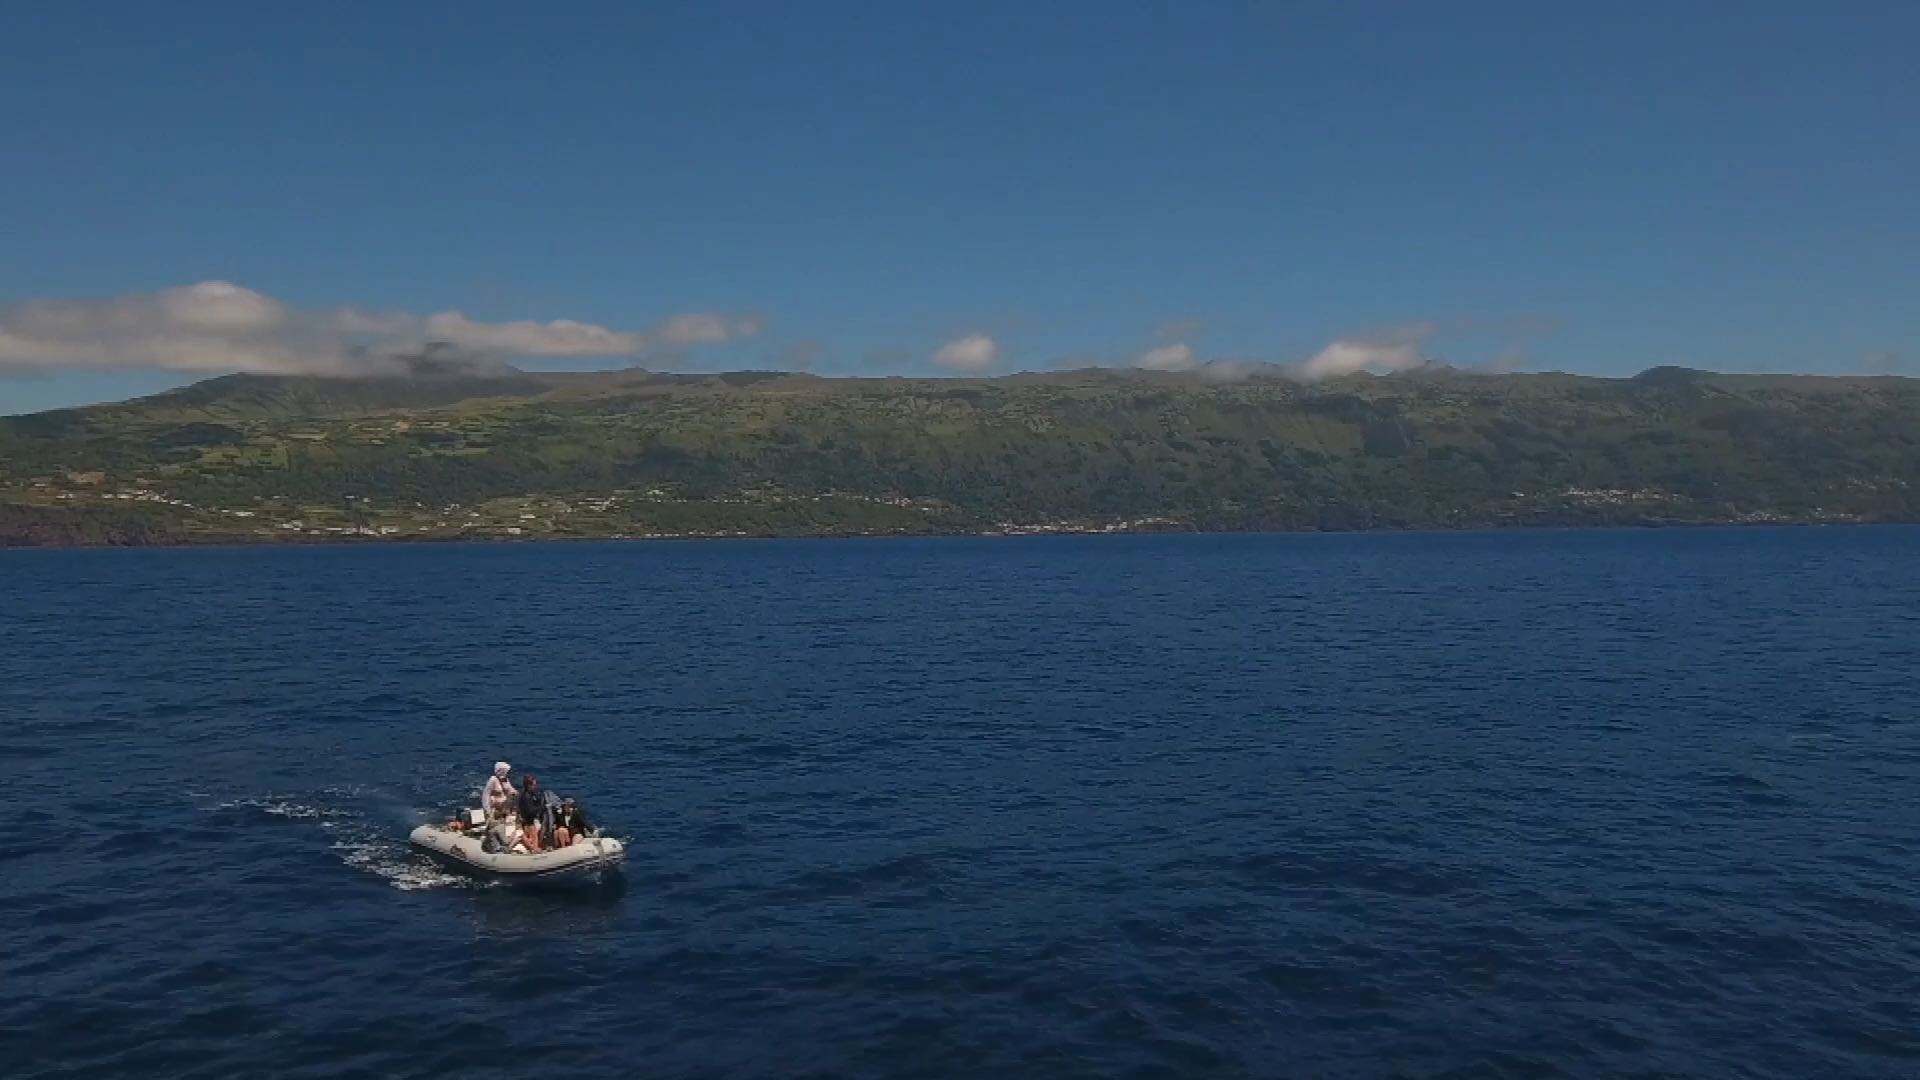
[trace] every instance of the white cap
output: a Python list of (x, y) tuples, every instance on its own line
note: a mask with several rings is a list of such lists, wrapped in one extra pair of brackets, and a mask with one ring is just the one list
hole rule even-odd
[(502, 761), (497, 761), (493, 768), (494, 775), (499, 776), (503, 776), (509, 773), (511, 768), (508, 762)]

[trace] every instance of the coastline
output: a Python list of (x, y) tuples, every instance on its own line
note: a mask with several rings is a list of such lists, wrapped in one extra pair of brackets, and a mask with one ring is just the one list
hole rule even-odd
[(501, 535), (485, 533), (418, 535), (347, 534), (267, 536), (241, 535), (121, 542), (23, 542), (0, 536), (0, 551), (164, 550), (462, 546), (522, 546), (546, 544), (673, 544), (762, 541), (918, 540), (1131, 537), (1159, 535), (1226, 536), (1327, 536), (1579, 532), (1725, 531), (1900, 528), (1920, 528), (1920, 519), (1807, 518), (1757, 520), (1737, 518), (1715, 519), (1603, 521), (1545, 521), (1343, 527), (1243, 527), (1073, 528), (890, 530), (826, 530), (810, 532), (742, 531), (640, 535), (604, 534)]

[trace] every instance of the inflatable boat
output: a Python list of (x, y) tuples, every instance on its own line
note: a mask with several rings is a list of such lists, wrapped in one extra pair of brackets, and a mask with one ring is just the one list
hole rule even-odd
[(488, 879), (514, 885), (560, 886), (596, 883), (617, 870), (624, 857), (624, 847), (617, 838), (595, 835), (580, 838), (567, 847), (535, 853), (491, 850), (485, 839), (485, 829), (472, 826), (458, 828), (445, 824), (424, 824), (410, 834), (411, 845), (444, 864)]

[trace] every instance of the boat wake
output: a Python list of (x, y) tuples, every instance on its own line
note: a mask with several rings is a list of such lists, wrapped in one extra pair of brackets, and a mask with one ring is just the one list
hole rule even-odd
[[(328, 840), (328, 847), (347, 867), (376, 876), (398, 890), (409, 891), (473, 885), (469, 878), (446, 871), (409, 850), (404, 839), (405, 828), (344, 807), (365, 803), (364, 793), (342, 789), (301, 797), (273, 795), (256, 796), (220, 803), (216, 808), (222, 812), (265, 816), (287, 822), (311, 824)], [(415, 824), (423, 814), (407, 810), (398, 817), (412, 816)]]
[(331, 846), (348, 866), (371, 873), (387, 881), (392, 887), (405, 891), (412, 891), (448, 887), (469, 887), (475, 883), (471, 879), (437, 868), (399, 845), (388, 842), (338, 840)]

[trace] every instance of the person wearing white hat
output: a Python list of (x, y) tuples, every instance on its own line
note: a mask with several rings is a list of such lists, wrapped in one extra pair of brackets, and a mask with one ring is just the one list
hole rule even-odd
[(511, 768), (509, 763), (501, 761), (495, 763), (492, 774), (486, 782), (482, 800), (482, 807), (490, 821), (512, 817), (518, 796), (509, 779)]

